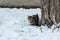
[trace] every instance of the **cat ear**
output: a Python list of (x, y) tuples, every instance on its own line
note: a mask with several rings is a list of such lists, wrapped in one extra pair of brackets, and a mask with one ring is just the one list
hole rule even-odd
[(38, 15), (37, 13), (36, 15)]

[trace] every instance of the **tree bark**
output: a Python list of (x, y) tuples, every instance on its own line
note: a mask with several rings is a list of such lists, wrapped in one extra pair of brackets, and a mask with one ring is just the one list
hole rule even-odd
[(47, 28), (52, 28), (50, 27), (54, 24), (56, 24), (60, 22), (60, 0), (41, 0), (41, 11), (42, 15), (40, 23), (41, 25), (45, 25), (45, 24), (49, 27)]

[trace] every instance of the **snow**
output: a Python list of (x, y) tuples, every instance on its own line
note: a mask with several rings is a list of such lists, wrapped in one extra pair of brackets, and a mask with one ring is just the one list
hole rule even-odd
[[(11, 8), (0, 8), (0, 40), (60, 40), (60, 31), (57, 31), (57, 29), (53, 31), (55, 32), (52, 32), (52, 29), (48, 29), (47, 26), (41, 26), (42, 28), (43, 33), (42, 31), (41, 33), (40, 27), (37, 26), (33, 26), (29, 25), (29, 23), (27, 19), (28, 16), (31, 15), (35, 14), (39, 14), (40, 19), (41, 17), (41, 9), (38, 8), (34, 9), (28, 9), (18, 8), (20, 9), (15, 8), (9, 9)], [(54, 25), (53, 24), (53, 26), (54, 26)]]

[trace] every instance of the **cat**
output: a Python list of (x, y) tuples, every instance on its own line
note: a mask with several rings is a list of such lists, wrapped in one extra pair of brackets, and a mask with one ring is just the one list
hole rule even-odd
[(39, 25), (39, 18), (37, 13), (36, 15), (28, 16), (28, 19), (31, 25)]

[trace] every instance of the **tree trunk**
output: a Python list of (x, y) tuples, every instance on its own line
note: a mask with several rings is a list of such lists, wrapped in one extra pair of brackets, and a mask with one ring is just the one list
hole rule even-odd
[(49, 27), (47, 28), (52, 28), (50, 27), (54, 24), (56, 24), (60, 22), (60, 0), (41, 0), (41, 9), (42, 15), (40, 23), (41, 25), (45, 25), (45, 24)]

